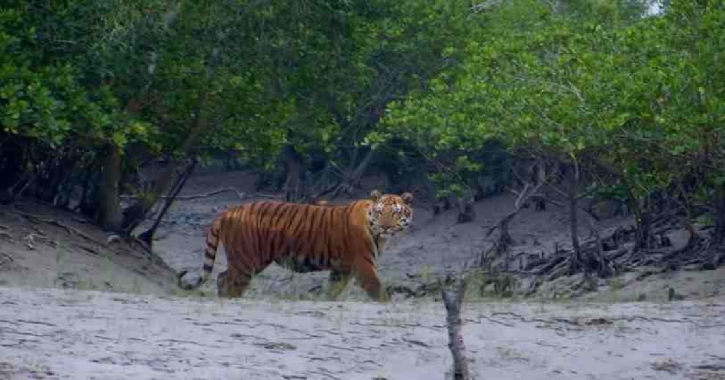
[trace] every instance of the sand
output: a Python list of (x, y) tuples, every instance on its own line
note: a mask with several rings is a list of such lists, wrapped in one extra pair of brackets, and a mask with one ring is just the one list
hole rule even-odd
[[(250, 300), (223, 301), (210, 299), (147, 296), (93, 291), (0, 288), (0, 378), (95, 379), (390, 379), (403, 380), (442, 379), (450, 364), (443, 305), (431, 302), (380, 304), (349, 302), (293, 302)], [(725, 379), (725, 303), (684, 302), (668, 304), (643, 303), (611, 304), (543, 304), (467, 303), (464, 312), (464, 337), (475, 379)]]

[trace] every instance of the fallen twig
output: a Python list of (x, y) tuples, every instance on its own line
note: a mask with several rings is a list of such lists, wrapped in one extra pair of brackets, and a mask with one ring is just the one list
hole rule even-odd
[(12, 263), (14, 260), (11, 256), (3, 252), (0, 252), (0, 268), (6, 265), (7, 264)]
[(480, 319), (484, 319), (490, 322), (502, 325), (508, 327), (515, 327), (513, 326), (515, 325), (499, 321), (491, 317), (480, 315), (479, 318), (479, 322), (477, 323), (480, 323)]
[(319, 367), (318, 366), (318, 371), (307, 371), (307, 373), (314, 374), (318, 374), (323, 375), (331, 379), (336, 380), (342, 380), (342, 379), (336, 376), (335, 376), (328, 371), (323, 368)]
[[(178, 200), (190, 200), (209, 197), (230, 191), (235, 193), (239, 199), (243, 199), (246, 195), (242, 192), (238, 191), (232, 187), (225, 187), (216, 190), (200, 194), (191, 195), (183, 196), (176, 196), (175, 199)], [(167, 199), (169, 196), (161, 196), (160, 199)]]
[(38, 236), (45, 237), (46, 235), (41, 229), (36, 226), (30, 226), (30, 228), (31, 228), (36, 232)]
[(253, 193), (246, 197), (249, 198), (255, 198), (257, 197), (262, 198), (277, 199), (281, 199), (285, 197), (283, 195), (279, 195), (260, 193)]
[(333, 345), (327, 344), (321, 344), (321, 346), (328, 347), (336, 350), (340, 350), (355, 351), (351, 348), (345, 347)]
[(403, 337), (402, 336), (402, 341), (415, 345), (427, 348), (430, 348), (430, 344), (429, 346), (428, 344), (418, 340), (410, 339)]
[(88, 252), (95, 255), (101, 256), (101, 253), (87, 246), (82, 245), (78, 245), (79, 248)]
[(368, 323), (350, 322), (349, 325), (354, 325), (366, 327), (384, 327), (407, 328), (412, 328), (410, 327), (419, 328), (424, 328), (436, 331), (446, 327), (441, 325), (442, 326), (435, 325), (429, 326), (418, 324), (405, 323), (401, 324), (377, 323)]

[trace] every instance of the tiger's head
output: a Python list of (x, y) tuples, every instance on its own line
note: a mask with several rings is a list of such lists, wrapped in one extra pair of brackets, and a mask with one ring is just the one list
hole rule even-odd
[(375, 235), (385, 238), (391, 237), (407, 229), (411, 225), (413, 216), (413, 208), (412, 206), (413, 194), (406, 192), (400, 195), (390, 194), (382, 194), (375, 189), (371, 194), (371, 198), (373, 202), (368, 211), (368, 219), (371, 231)]

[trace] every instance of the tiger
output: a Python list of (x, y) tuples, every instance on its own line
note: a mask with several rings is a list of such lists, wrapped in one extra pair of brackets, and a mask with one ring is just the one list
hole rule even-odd
[(195, 289), (207, 281), (212, 273), (218, 247), (220, 243), (224, 246), (227, 256), (228, 268), (217, 276), (217, 293), (220, 298), (241, 298), (253, 278), (274, 262), (296, 273), (305, 273), (329, 270), (327, 298), (336, 301), (353, 277), (370, 298), (379, 302), (389, 302), (390, 296), (383, 287), (377, 271), (377, 261), (390, 238), (409, 229), (413, 220), (413, 195), (407, 191), (400, 195), (386, 194), (373, 190), (369, 199), (359, 199), (344, 205), (314, 205), (265, 200), (233, 206), (216, 218), (212, 223), (206, 236), (206, 247), (200, 277), (193, 283), (187, 283), (183, 279), (187, 271), (178, 273), (178, 285), (185, 290)]

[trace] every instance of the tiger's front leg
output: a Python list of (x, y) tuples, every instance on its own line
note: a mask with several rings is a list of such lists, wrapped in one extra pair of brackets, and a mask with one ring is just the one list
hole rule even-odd
[(390, 301), (390, 296), (387, 291), (382, 285), (375, 267), (366, 262), (361, 265), (358, 265), (355, 271), (355, 275), (357, 280), (361, 286), (372, 299), (382, 303), (386, 303)]
[(333, 269), (330, 273), (328, 281), (328, 290), (327, 292), (328, 300), (333, 301), (337, 300), (340, 295), (346, 288), (348, 284), (352, 274), (346, 271), (335, 270)]

